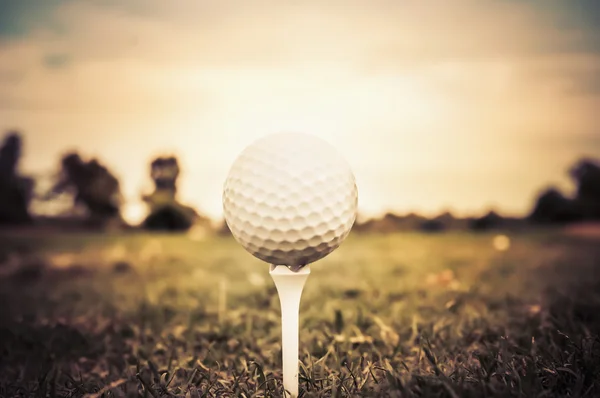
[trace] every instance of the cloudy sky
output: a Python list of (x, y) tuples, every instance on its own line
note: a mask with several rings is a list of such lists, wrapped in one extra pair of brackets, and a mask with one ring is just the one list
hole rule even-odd
[(139, 195), (149, 188), (148, 163), (155, 155), (176, 153), (182, 162), (181, 199), (215, 218), (221, 217), (221, 188), (232, 160), (248, 143), (265, 134), (287, 130), (314, 133), (333, 143), (349, 161), (357, 177), (361, 211), (372, 216), (387, 210), (433, 213), (449, 209), (459, 214), (482, 212), (493, 207), (512, 215), (527, 213), (538, 190), (552, 183), (569, 190), (565, 169), (581, 156), (600, 156), (600, 3), (596, 0), (455, 0), (450, 2), (383, 0), (306, 1), (96, 0), (0, 0), (0, 130), (21, 129), (26, 140), (22, 171), (43, 174), (56, 169), (60, 154), (75, 148), (85, 156), (97, 156), (121, 178), (123, 190), (130, 203), (126, 211), (132, 219), (139, 211)]

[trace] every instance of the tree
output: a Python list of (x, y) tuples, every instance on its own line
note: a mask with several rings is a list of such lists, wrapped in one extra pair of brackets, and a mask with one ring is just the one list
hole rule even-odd
[(555, 188), (549, 188), (542, 193), (538, 198), (532, 212), (529, 217), (532, 222), (545, 224), (560, 223), (567, 223), (581, 220), (582, 216), (573, 200), (567, 198), (559, 191)]
[(171, 156), (169, 157), (157, 157), (151, 164), (151, 177), (154, 181), (156, 190), (163, 190), (172, 192), (174, 198), (177, 191), (177, 180), (180, 173), (180, 169), (177, 157)]
[(12, 131), (8, 133), (5, 137), (2, 147), (0, 149), (0, 175), (13, 177), (16, 176), (17, 167), (22, 153), (22, 139), (20, 133)]
[(419, 227), (421, 231), (430, 233), (441, 232), (445, 230), (446, 226), (443, 222), (443, 221), (437, 218), (432, 218), (434, 219), (428, 219), (422, 222)]
[(17, 173), (18, 165), (22, 152), (22, 139), (20, 133), (14, 131), (7, 134), (0, 149), (0, 224), (24, 224), (29, 223), (33, 220), (29, 213), (29, 205), (32, 197), (34, 186), (34, 181), (32, 178), (21, 176)]
[(179, 203), (176, 198), (177, 190), (177, 181), (180, 174), (180, 170), (179, 163), (176, 157), (172, 156), (166, 157), (158, 157), (150, 163), (150, 174), (155, 186), (153, 194), (143, 196), (143, 200), (149, 205), (150, 211), (149, 215), (143, 222), (142, 226), (147, 229), (153, 230), (184, 231), (189, 229), (199, 217), (196, 211), (192, 208)]
[(193, 209), (177, 204), (171, 204), (162, 206), (152, 211), (144, 221), (143, 225), (146, 229), (153, 230), (184, 231), (190, 229), (194, 222), (196, 215), (195, 211)]
[(572, 199), (565, 196), (555, 188), (550, 188), (543, 192), (538, 198), (529, 219), (534, 222), (541, 223), (565, 223), (589, 220), (600, 220), (600, 162), (587, 158), (583, 158), (577, 162), (574, 166), (569, 169), (569, 174), (577, 186), (575, 195)]
[(582, 214), (583, 218), (590, 220), (600, 220), (600, 164), (590, 159), (582, 159), (569, 170), (569, 173), (577, 185), (575, 204), (579, 209)]
[(469, 226), (471, 230), (478, 231), (485, 231), (498, 228), (502, 226), (504, 222), (504, 219), (494, 211), (490, 211), (485, 215), (481, 217), (473, 219), (469, 222)]
[(455, 225), (457, 221), (455, 217), (448, 211), (446, 211), (441, 214), (435, 217), (430, 219), (426, 219), (419, 224), (419, 229), (424, 232), (433, 233), (440, 232), (451, 229)]
[(48, 196), (50, 198), (56, 195), (67, 193), (73, 195), (74, 205), (83, 205), (87, 210), (91, 220), (102, 223), (111, 219), (120, 218), (120, 207), (122, 200), (119, 181), (111, 172), (96, 159), (85, 161), (76, 153), (68, 153), (62, 158), (59, 178)]
[(152, 194), (143, 196), (143, 199), (149, 204), (151, 212), (165, 205), (174, 203), (177, 191), (177, 181), (180, 174), (180, 169), (178, 160), (172, 156), (167, 157), (159, 157), (153, 160), (150, 164), (150, 176), (154, 183), (154, 190)]

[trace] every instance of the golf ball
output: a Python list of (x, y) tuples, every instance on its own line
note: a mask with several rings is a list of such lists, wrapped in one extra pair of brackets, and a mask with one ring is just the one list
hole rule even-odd
[(323, 258), (337, 248), (349, 234), (357, 215), (358, 194), (354, 174), (345, 160), (329, 143), (312, 135), (299, 133), (275, 133), (262, 138), (249, 145), (234, 161), (224, 184), (223, 203), (225, 221), (236, 240), (249, 252), (256, 257), (273, 265), (281, 265), (298, 268)]

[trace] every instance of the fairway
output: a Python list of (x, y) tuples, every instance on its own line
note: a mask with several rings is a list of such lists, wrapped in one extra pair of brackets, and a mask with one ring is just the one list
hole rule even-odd
[[(494, 247), (495, 234), (456, 233), (431, 234), (403, 233), (374, 235), (352, 233), (337, 251), (314, 264), (302, 297), (300, 316), (300, 391), (304, 397), (322, 396), (475, 397), (596, 396), (600, 395), (600, 246), (598, 240), (570, 237), (558, 232), (509, 233), (510, 246)], [(281, 396), (280, 303), (266, 264), (251, 256), (230, 237), (147, 234), (98, 235), (4, 232), (0, 241), (0, 396), (47, 396), (164, 397)]]

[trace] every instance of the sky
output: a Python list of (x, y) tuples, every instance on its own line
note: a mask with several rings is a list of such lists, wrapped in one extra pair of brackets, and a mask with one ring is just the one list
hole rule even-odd
[(176, 154), (181, 162), (180, 199), (216, 220), (222, 216), (221, 191), (230, 165), (242, 149), (260, 136), (281, 131), (298, 131), (318, 135), (333, 144), (349, 162), (357, 179), (360, 212), (365, 216), (378, 216), (388, 211), (433, 214), (449, 210), (458, 215), (481, 214), (493, 208), (508, 215), (526, 215), (539, 191), (550, 185), (572, 190), (566, 171), (581, 156), (600, 157), (600, 134), (597, 115), (600, 105), (600, 2), (593, 0), (455, 0), (447, 3), (428, 0), (319, 1), (93, 0), (0, 0), (0, 132), (18, 128), (25, 140), (21, 172), (42, 176), (57, 170), (61, 154), (77, 149), (84, 157), (96, 157), (119, 176), (127, 203), (124, 216), (134, 221), (144, 215), (139, 196), (150, 191), (149, 163), (155, 156)]

